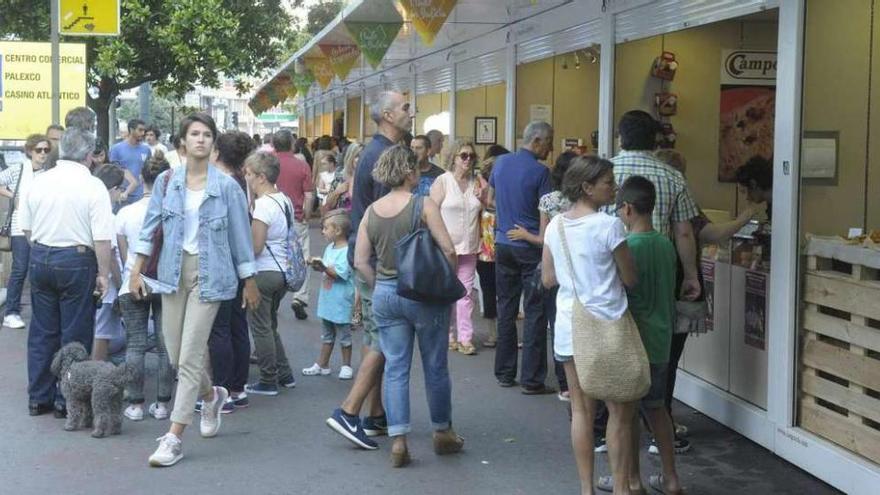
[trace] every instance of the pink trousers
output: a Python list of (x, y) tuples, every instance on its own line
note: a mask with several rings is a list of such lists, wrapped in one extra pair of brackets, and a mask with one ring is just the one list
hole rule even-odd
[[(474, 307), (472, 295), (475, 279), (477, 259), (477, 254), (472, 255), (459, 255), (458, 259), (457, 276), (466, 289), (466, 295), (457, 301), (455, 307), (455, 320), (458, 336), (458, 342), (462, 344), (472, 344), (473, 330), (472, 314)], [(455, 341), (455, 333), (450, 329), (450, 341)]]

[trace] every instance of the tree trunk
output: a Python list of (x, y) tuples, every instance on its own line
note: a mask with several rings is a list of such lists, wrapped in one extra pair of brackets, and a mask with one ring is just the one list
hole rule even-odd
[(99, 93), (98, 98), (87, 97), (88, 105), (96, 114), (97, 118), (97, 137), (102, 139), (108, 148), (113, 144), (112, 139), (114, 136), (109, 135), (110, 126), (109, 125), (109, 110), (115, 99), (118, 94), (115, 82), (105, 78), (98, 83)]

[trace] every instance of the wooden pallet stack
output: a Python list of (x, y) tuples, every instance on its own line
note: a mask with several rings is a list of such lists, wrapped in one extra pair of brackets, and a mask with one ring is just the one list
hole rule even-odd
[(858, 264), (845, 263), (833, 258), (812, 255), (808, 257), (803, 291), (804, 311), (801, 321), (800, 377), (799, 412), (800, 426), (876, 463), (880, 463), (880, 277), (877, 269)]

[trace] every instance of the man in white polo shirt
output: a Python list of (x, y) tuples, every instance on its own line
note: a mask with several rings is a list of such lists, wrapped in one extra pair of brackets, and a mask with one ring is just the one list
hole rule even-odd
[(56, 378), (50, 373), (50, 364), (56, 351), (69, 342), (79, 341), (90, 350), (93, 339), (96, 289), (102, 296), (107, 289), (111, 254), (111, 241), (114, 225), (109, 194), (101, 181), (91, 175), (86, 165), (88, 156), (95, 147), (95, 137), (90, 131), (70, 127), (60, 140), (60, 158), (54, 168), (34, 178), (26, 195), (20, 203), (20, 227), (31, 243), (30, 266), (32, 317), (28, 338), (29, 411), (31, 415), (43, 414), (54, 409), (57, 417), (65, 417), (65, 402), (56, 386)]

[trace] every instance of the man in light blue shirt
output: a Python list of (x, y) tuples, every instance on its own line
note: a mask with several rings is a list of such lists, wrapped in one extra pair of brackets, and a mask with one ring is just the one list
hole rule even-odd
[(143, 142), (146, 126), (141, 119), (133, 119), (128, 122), (128, 136), (125, 140), (113, 145), (110, 151), (110, 161), (119, 164), (129, 171), (137, 179), (135, 183), (128, 183), (125, 190), (120, 195), (120, 203), (127, 204), (135, 202), (143, 196), (143, 187), (140, 181), (142, 166), (152, 153), (150, 147)]

